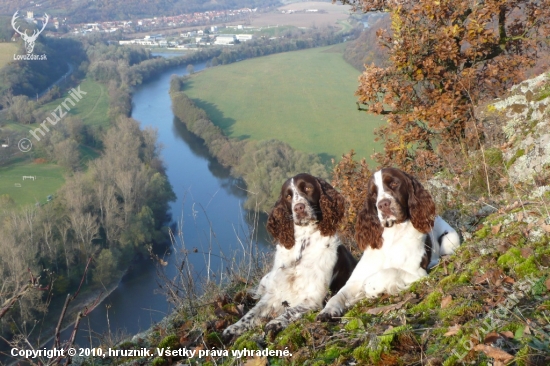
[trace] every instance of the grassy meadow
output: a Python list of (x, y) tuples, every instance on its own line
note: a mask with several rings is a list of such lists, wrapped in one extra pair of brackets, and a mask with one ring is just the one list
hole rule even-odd
[[(44, 203), (48, 195), (54, 194), (64, 183), (64, 168), (52, 163), (38, 163), (28, 155), (22, 154), (6, 167), (0, 167), (0, 195), (9, 194), (18, 206), (39, 202)], [(85, 125), (108, 127), (109, 123), (107, 116), (109, 103), (107, 89), (102, 85), (86, 78), (80, 85), (80, 90), (88, 93), (73, 107), (69, 102), (68, 106), (72, 108), (68, 114), (81, 118)], [(23, 133), (34, 143), (34, 139), (27, 131), (38, 128), (39, 124), (24, 125), (12, 122), (5, 125), (7, 129)], [(88, 161), (97, 157), (100, 153), (87, 146), (81, 145), (79, 149), (81, 154), (81, 164), (85, 165)], [(68, 93), (64, 93), (62, 98), (56, 99), (39, 107), (46, 112), (52, 112), (68, 97)], [(27, 179), (23, 181), (21, 176), (37, 176), (35, 181)], [(56, 128), (52, 126), (49, 133)], [(15, 185), (21, 183), (21, 188)], [(64, 123), (63, 119), (58, 123)]]
[[(69, 102), (68, 106), (72, 109), (67, 113), (81, 118), (84, 124), (92, 126), (99, 126), (108, 127), (109, 123), (107, 116), (108, 107), (109, 107), (108, 93), (105, 86), (95, 81), (86, 78), (80, 85), (80, 90), (87, 93), (86, 95), (82, 95), (82, 99), (73, 107)], [(64, 93), (62, 98), (54, 100), (46, 104), (41, 107), (44, 111), (49, 112), (54, 111), (57, 106), (66, 98), (69, 96), (68, 93)]]
[(17, 43), (11, 42), (3, 42), (1, 43), (0, 44), (0, 68), (4, 67), (5, 65), (11, 61), (13, 61), (13, 56), (17, 51)]
[(319, 154), (325, 162), (332, 157), (338, 158), (353, 148), (357, 153), (357, 157), (369, 158), (375, 148), (379, 151), (380, 145), (374, 142), (373, 129), (384, 123), (381, 118), (357, 110), (355, 93), (359, 72), (342, 59), (342, 45), (283, 53), (212, 68), (196, 74), (189, 80), (184, 90), (195, 103), (206, 111), (214, 123), (222, 128), (225, 134), (233, 138), (258, 140), (277, 139), (288, 143), (298, 150)]
[[(28, 159), (22, 159), (13, 163), (6, 167), (0, 167), (0, 194), (8, 194), (15, 202), (19, 206), (38, 202), (45, 203), (48, 195), (54, 195), (64, 182), (63, 173), (63, 169), (57, 165), (49, 163), (42, 163), (29, 162)], [(23, 180), (22, 176), (35, 176), (36, 180), (27, 179)]]

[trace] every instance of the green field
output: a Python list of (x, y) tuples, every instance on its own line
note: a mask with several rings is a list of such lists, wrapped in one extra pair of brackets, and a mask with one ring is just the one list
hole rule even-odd
[[(45, 203), (48, 195), (54, 194), (64, 184), (63, 169), (59, 166), (51, 163), (37, 164), (24, 154), (21, 158), (7, 166), (0, 168), (0, 194), (9, 194), (19, 206), (38, 202)], [(80, 90), (86, 92), (74, 107), (69, 102), (68, 105), (71, 109), (68, 113), (82, 119), (86, 125), (109, 127), (109, 121), (107, 114), (109, 104), (107, 90), (103, 85), (91, 80), (85, 79), (80, 85)], [(87, 146), (81, 145), (79, 149), (81, 154), (81, 163), (84, 167), (89, 160), (96, 158), (100, 153)], [(27, 134), (29, 130), (39, 128), (38, 124), (24, 125), (16, 123), (6, 123), (5, 128)], [(53, 112), (68, 96), (67, 92), (62, 97), (40, 107), (45, 112)], [(36, 180), (22, 180), (22, 176), (36, 176)], [(56, 128), (50, 126), (50, 131)], [(21, 183), (21, 188), (15, 185)], [(29, 133), (29, 138), (34, 142)], [(63, 119), (58, 123), (64, 123)]]
[[(107, 115), (109, 105), (108, 94), (105, 86), (99, 83), (89, 79), (85, 79), (80, 85), (80, 90), (87, 93), (86, 95), (82, 95), (82, 99), (73, 107), (69, 102), (68, 105), (71, 109), (69, 112), (70, 115), (78, 115), (86, 125), (108, 127), (109, 123)], [(65, 93), (62, 98), (53, 101), (40, 107), (46, 112), (51, 112), (55, 110), (64, 99), (68, 97), (68, 93)]]
[(194, 75), (188, 82), (185, 91), (201, 108), (205, 109), (212, 121), (223, 129), (228, 136), (241, 139), (278, 139), (286, 142), (296, 149), (319, 154), (326, 162), (332, 157), (339, 157), (353, 148), (359, 157), (370, 157), (375, 146), (379, 151), (380, 145), (374, 142), (373, 129), (383, 123), (382, 118), (357, 111), (355, 93), (359, 72), (342, 59), (341, 45), (333, 46), (279, 54), (212, 68)]
[(5, 65), (11, 61), (13, 61), (13, 56), (17, 51), (17, 44), (13, 42), (7, 43), (9, 42), (4, 42), (6, 43), (0, 43), (0, 68), (4, 67)]
[[(80, 84), (80, 90), (87, 93), (73, 106), (68, 101), (67, 106), (72, 109), (66, 114), (81, 118), (84, 124), (92, 126), (97, 126), (108, 127), (110, 123), (108, 118), (109, 98), (108, 93), (105, 86), (92, 80), (84, 79)], [(58, 106), (69, 96), (66, 91), (61, 97), (39, 107), (48, 114), (55, 111)], [(25, 132), (39, 127), (38, 123), (24, 125), (14, 122), (8, 122), (5, 126), (10, 129)], [(62, 111), (66, 111), (63, 106)], [(60, 123), (64, 123), (62, 119)]]
[[(63, 173), (63, 169), (57, 165), (48, 163), (44, 164), (29, 163), (26, 158), (24, 161), (16, 162), (7, 167), (0, 167), (0, 194), (8, 194), (19, 206), (38, 202), (45, 203), (48, 195), (54, 195), (64, 182)], [(27, 179), (23, 180), (23, 176), (35, 176), (36, 180)]]

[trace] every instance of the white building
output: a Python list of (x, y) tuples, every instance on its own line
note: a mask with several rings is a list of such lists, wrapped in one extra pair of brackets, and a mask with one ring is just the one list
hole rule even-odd
[(123, 40), (119, 41), (119, 45), (138, 44), (138, 45), (147, 46), (159, 46), (159, 43), (152, 38), (151, 39), (148, 35), (143, 39)]
[(157, 43), (155, 41), (149, 40), (136, 40), (136, 44), (147, 46), (157, 46)]
[(219, 45), (227, 45), (234, 44), (237, 39), (235, 35), (218, 35), (214, 44)]
[(251, 34), (237, 34), (235, 38), (241, 42), (245, 42), (253, 39), (253, 35)]

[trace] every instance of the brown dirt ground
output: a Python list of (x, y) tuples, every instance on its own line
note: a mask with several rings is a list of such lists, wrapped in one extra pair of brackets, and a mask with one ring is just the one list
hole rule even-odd
[(348, 14), (334, 11), (336, 12), (318, 13), (295, 13), (291, 14), (273, 13), (269, 13), (261, 14), (257, 17), (251, 17), (251, 25), (259, 27), (272, 25), (289, 25), (299, 27), (306, 27), (328, 25), (335, 25), (338, 20), (347, 20)]

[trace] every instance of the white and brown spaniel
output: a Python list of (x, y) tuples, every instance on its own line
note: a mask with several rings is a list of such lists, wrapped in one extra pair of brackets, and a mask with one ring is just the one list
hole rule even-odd
[(344, 199), (335, 189), (322, 179), (306, 174), (299, 174), (283, 183), (280, 196), (269, 216), (267, 223), (267, 229), (277, 242), (273, 268), (261, 280), (254, 294), (261, 299), (243, 318), (223, 331), (223, 337), (227, 339), (237, 336), (249, 329), (261, 325), (263, 321), (270, 320), (266, 327), (266, 331), (277, 332), (284, 328), (308, 311), (321, 309), (329, 289), (334, 293), (338, 292), (350, 276), (357, 262), (350, 253), (341, 243), (336, 233), (337, 227), (344, 215)]
[(415, 281), (427, 275), (427, 270), (438, 262), (440, 255), (452, 254), (460, 244), (459, 234), (440, 217), (435, 215), (435, 205), (431, 196), (416, 179), (406, 173), (394, 168), (385, 168), (375, 173), (368, 183), (368, 194), (363, 208), (358, 216), (355, 228), (357, 244), (364, 252), (352, 275), (344, 287), (330, 299), (323, 310), (318, 316), (318, 320), (325, 321), (342, 315), (344, 310), (364, 298), (373, 298), (383, 293), (394, 294), (406, 288)]

